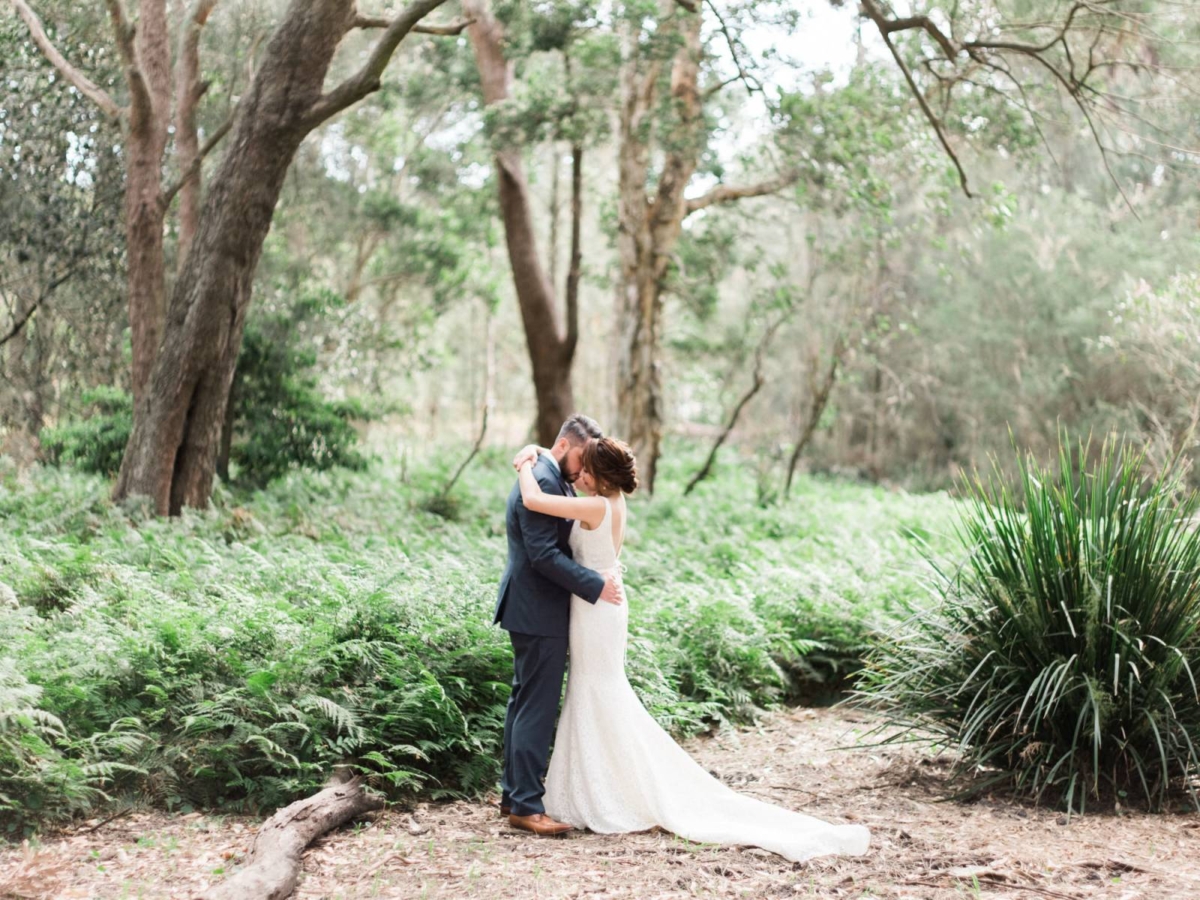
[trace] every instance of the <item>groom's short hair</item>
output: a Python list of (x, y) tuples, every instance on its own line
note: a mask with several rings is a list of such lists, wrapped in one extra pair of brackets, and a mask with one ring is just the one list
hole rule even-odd
[(556, 440), (566, 439), (572, 444), (578, 446), (586, 444), (589, 439), (598, 439), (603, 437), (603, 432), (595, 420), (585, 415), (576, 413), (570, 416), (561, 427)]

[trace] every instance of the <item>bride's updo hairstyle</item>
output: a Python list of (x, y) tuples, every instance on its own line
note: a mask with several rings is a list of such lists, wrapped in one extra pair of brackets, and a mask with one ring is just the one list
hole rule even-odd
[(618, 490), (628, 494), (633, 493), (638, 486), (636, 460), (630, 448), (625, 442), (607, 437), (589, 440), (582, 453), (582, 465), (593, 477), (600, 492), (606, 494), (613, 493)]

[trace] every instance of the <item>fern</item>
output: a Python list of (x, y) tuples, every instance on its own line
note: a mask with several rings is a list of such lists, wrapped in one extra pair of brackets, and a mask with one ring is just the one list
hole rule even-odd
[(297, 705), (301, 708), (315, 709), (321, 713), (335, 725), (339, 733), (343, 732), (359, 740), (365, 738), (365, 732), (358, 723), (356, 716), (347, 708), (336, 703), (328, 698), (316, 695), (308, 695), (298, 701)]
[[(511, 645), (489, 620), (504, 549), (501, 500), (512, 483), (504, 453), (485, 451), (474, 479), (457, 486), (455, 522), (421, 510), (421, 500), (440, 489), (448, 474), (436, 465), (401, 473), (380, 463), (370, 471), (290, 472), (254, 495), (221, 492), (213, 509), (167, 521), (110, 504), (105, 480), (64, 469), (40, 469), (0, 491), (0, 556), (16, 605), (0, 596), (0, 631), (7, 641), (0, 667), (0, 827), (13, 834), (94, 811), (98, 805), (139, 800), (170, 808), (269, 809), (320, 787), (334, 765), (350, 765), (390, 795), (459, 796), (491, 790), (497, 777), (511, 670)], [(953, 510), (946, 498), (887, 497), (834, 483), (803, 482), (799, 502), (762, 509), (754, 503), (753, 473), (731, 468), (721, 475), (721, 494), (694, 505), (680, 499), (674, 463), (668, 460), (654, 504), (635, 504), (628, 549), (631, 625), (628, 659), (631, 681), (658, 720), (681, 735), (756, 716), (761, 709), (794, 697), (814, 680), (835, 680), (856, 664), (864, 646), (920, 593), (920, 555), (901, 532), (917, 526), (936, 543), (936, 524)]]

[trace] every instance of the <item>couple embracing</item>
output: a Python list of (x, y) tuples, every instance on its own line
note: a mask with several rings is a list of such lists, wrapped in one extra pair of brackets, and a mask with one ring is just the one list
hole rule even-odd
[[(494, 621), (509, 632), (514, 654), (514, 673), (505, 726), (501, 810), (513, 826), (541, 835), (559, 835), (579, 827), (602, 833), (636, 832), (658, 827), (695, 842), (757, 846), (798, 862), (828, 854), (863, 854), (870, 840), (867, 828), (855, 825), (835, 825), (736, 793), (703, 769), (655, 721), (638, 700), (625, 675), (628, 612), (619, 557), (628, 521), (625, 497), (637, 488), (636, 461), (626, 444), (603, 435), (595, 420), (576, 414), (564, 423), (552, 448), (524, 447), (513, 460), (519, 477), (507, 503), (508, 562), (501, 583)], [(561, 716), (554, 725), (568, 657), (570, 670)]]

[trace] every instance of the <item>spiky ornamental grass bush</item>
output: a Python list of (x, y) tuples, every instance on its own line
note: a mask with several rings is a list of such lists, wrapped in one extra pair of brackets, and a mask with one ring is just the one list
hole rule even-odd
[(889, 726), (901, 727), (889, 740), (928, 734), (961, 752), (961, 766), (975, 776), (967, 793), (1003, 785), (1028, 798), (1052, 800), (1081, 813), (1089, 800), (1137, 802), (1162, 810), (1174, 789), (1185, 788), (1196, 802), (1195, 780), (1200, 771), (1200, 704), (1196, 676), (1200, 663), (1200, 532), (1196, 527), (1197, 495), (1179, 493), (1179, 481), (1170, 471), (1147, 481), (1143, 456), (1111, 440), (1103, 443), (1096, 463), (1089, 465), (1089, 443), (1081, 443), (1073, 455), (1064, 439), (1056, 471), (1044, 469), (1028, 456), (1021, 459), (1015, 490), (1010, 490), (996, 467), (986, 483), (978, 478), (964, 484), (970, 499), (957, 528), (969, 556), (958, 572), (939, 571), (935, 583), (940, 602), (910, 620), (909, 627), (873, 652), (860, 681), (858, 698), (886, 708)]

